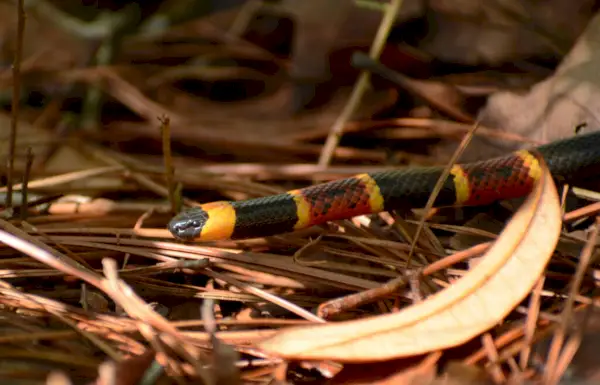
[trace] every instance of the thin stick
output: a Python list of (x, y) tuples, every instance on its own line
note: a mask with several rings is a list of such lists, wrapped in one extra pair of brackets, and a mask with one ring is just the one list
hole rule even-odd
[[(370, 78), (370, 72), (362, 71), (354, 87), (351, 95), (341, 114), (340, 114), (332, 127), (320, 156), (318, 164), (321, 166), (327, 166), (331, 161), (331, 159), (344, 131), (345, 126), (359, 104), (369, 84)], [(386, 41), (390, 30), (400, 9), (402, 4), (402, 0), (392, 0), (386, 6), (386, 11), (383, 17), (369, 53), (369, 56), (374, 59), (378, 59)]]
[(32, 148), (28, 146), (27, 150), (26, 161), (26, 165), (22, 185), (22, 199), (20, 211), (20, 217), (23, 221), (27, 219), (28, 207), (28, 184), (30, 177), (33, 160), (33, 155)]
[(18, 0), (17, 5), (17, 16), (18, 20), (17, 29), (17, 37), (15, 55), (13, 65), (13, 82), (12, 103), (11, 126), (8, 158), (7, 179), (7, 191), (6, 208), (9, 209), (12, 207), (12, 194), (13, 174), (15, 153), (17, 132), (20, 100), (20, 75), (25, 19), (23, 0)]
[[(402, 275), (387, 282), (381, 286), (328, 301), (319, 305), (317, 315), (325, 319), (346, 310), (360, 306), (367, 303), (373, 302), (380, 298), (383, 298), (398, 291), (405, 286), (408, 280), (406, 274)], [(421, 276), (428, 276), (474, 256), (482, 253), (491, 246), (492, 242), (486, 242), (458, 252), (443, 258), (423, 268), (421, 272)]]
[(545, 277), (541, 276), (533, 290), (530, 300), (526, 322), (524, 326), (524, 341), (525, 345), (520, 354), (520, 370), (524, 372), (527, 368), (531, 354), (533, 342), (534, 339), (540, 311), (541, 298)]
[(174, 169), (170, 141), (170, 120), (168, 116), (164, 115), (158, 119), (161, 123), (162, 146), (165, 171), (165, 177), (167, 186), (169, 202), (170, 202), (172, 213), (174, 214), (178, 212), (178, 205), (175, 198), (174, 173)]

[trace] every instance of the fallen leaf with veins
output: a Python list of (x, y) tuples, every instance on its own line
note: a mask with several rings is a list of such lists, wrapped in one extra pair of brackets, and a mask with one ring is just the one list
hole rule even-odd
[(288, 359), (319, 360), (334, 360), (342, 362), (359, 362), (378, 361), (416, 355), (456, 346), (469, 340), (499, 323), (528, 295), (542, 273), (552, 255), (561, 231), (561, 211), (557, 190), (545, 165), (542, 177), (526, 200), (478, 264), (468, 273), (449, 287), (433, 295), (422, 302), (408, 307), (398, 312), (352, 321), (283, 329), (272, 337), (261, 342), (258, 347), (271, 354)]

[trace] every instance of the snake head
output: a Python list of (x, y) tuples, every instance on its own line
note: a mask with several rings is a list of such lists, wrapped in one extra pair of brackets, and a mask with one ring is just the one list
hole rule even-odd
[(175, 238), (186, 241), (190, 241), (200, 236), (204, 224), (208, 218), (207, 213), (203, 210), (196, 208), (192, 208), (181, 213), (171, 219), (167, 226), (168, 230), (172, 233)]

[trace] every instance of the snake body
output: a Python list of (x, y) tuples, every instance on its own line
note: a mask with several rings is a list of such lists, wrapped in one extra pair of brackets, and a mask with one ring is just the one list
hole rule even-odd
[[(445, 167), (419, 167), (362, 174), (275, 195), (239, 201), (217, 201), (184, 210), (169, 222), (168, 229), (178, 239), (188, 241), (207, 241), (254, 238), (287, 233), (331, 221), (396, 209), (403, 206), (424, 207)], [(565, 181), (590, 174), (596, 166), (600, 166), (600, 131), (589, 134), (584, 134), (543, 145), (532, 150), (520, 150), (501, 157), (465, 164), (453, 166), (435, 202), (435, 206), (463, 206), (484, 205), (500, 200), (521, 197), (528, 194), (541, 174), (541, 157), (555, 178)]]

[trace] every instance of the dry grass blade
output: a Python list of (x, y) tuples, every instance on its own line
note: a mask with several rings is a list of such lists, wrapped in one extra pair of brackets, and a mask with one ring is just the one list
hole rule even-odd
[(474, 134), (478, 127), (475, 123), (471, 129), (461, 142), (459, 146), (446, 166), (438, 179), (426, 204), (423, 215), (420, 220), (417, 230), (411, 244), (411, 249), (407, 258), (407, 265), (410, 266), (412, 256), (417, 243), (419, 241), (420, 235), (425, 225), (426, 217), (427, 213), (431, 211), (438, 195), (451, 171), (451, 169), (458, 160), (458, 159), (470, 142)]
[(541, 293), (545, 279), (542, 276), (534, 288), (532, 296), (531, 296), (528, 314), (524, 332), (525, 340), (527, 342), (527, 346), (522, 350), (520, 357), (520, 369), (525, 370), (530, 357), (531, 350), (531, 346), (537, 323), (540, 309), (540, 301)]
[[(103, 167), (79, 171), (76, 171), (61, 175), (58, 175), (29, 182), (27, 185), (28, 188), (38, 188), (70, 183), (76, 181), (101, 175), (108, 174), (115, 172), (123, 171), (125, 169), (120, 166), (106, 166), (108, 167)], [(12, 186), (13, 190), (19, 190), (23, 189), (23, 184), (17, 184)], [(0, 187), (0, 192), (4, 192), (7, 191), (8, 187)]]
[(487, 330), (499, 322), (521, 301), (528, 295), (542, 273), (553, 252), (561, 231), (561, 211), (557, 190), (548, 171), (544, 166), (543, 176), (526, 201), (476, 267), (451, 286), (419, 303), (396, 313), (366, 318), (361, 320), (314, 326), (285, 329), (258, 345), (263, 349), (275, 355), (290, 359), (327, 359), (349, 362), (377, 361), (425, 353), (458, 345)]
[(85, 267), (58, 251), (51, 248), (5, 221), (0, 221), (0, 225), (7, 231), (0, 231), (0, 235), (2, 242), (56, 269), (81, 279), (102, 290), (108, 295), (132, 317), (141, 320), (145, 324), (150, 325), (159, 330), (179, 338), (183, 338), (178, 329), (151, 308), (139, 297), (135, 294), (131, 288), (118, 278), (114, 260), (104, 259), (103, 261), (106, 278)]
[[(343, 297), (328, 301), (320, 305), (318, 309), (318, 316), (326, 318), (330, 317), (345, 310), (357, 307), (395, 293), (408, 283), (407, 277), (403, 275), (387, 282), (383, 285), (375, 288), (363, 291)], [(453, 254), (430, 264), (420, 271), (422, 276), (428, 276), (451, 266), (457, 263), (468, 259), (482, 253), (490, 247), (491, 242), (487, 242), (476, 245), (470, 248)]]

